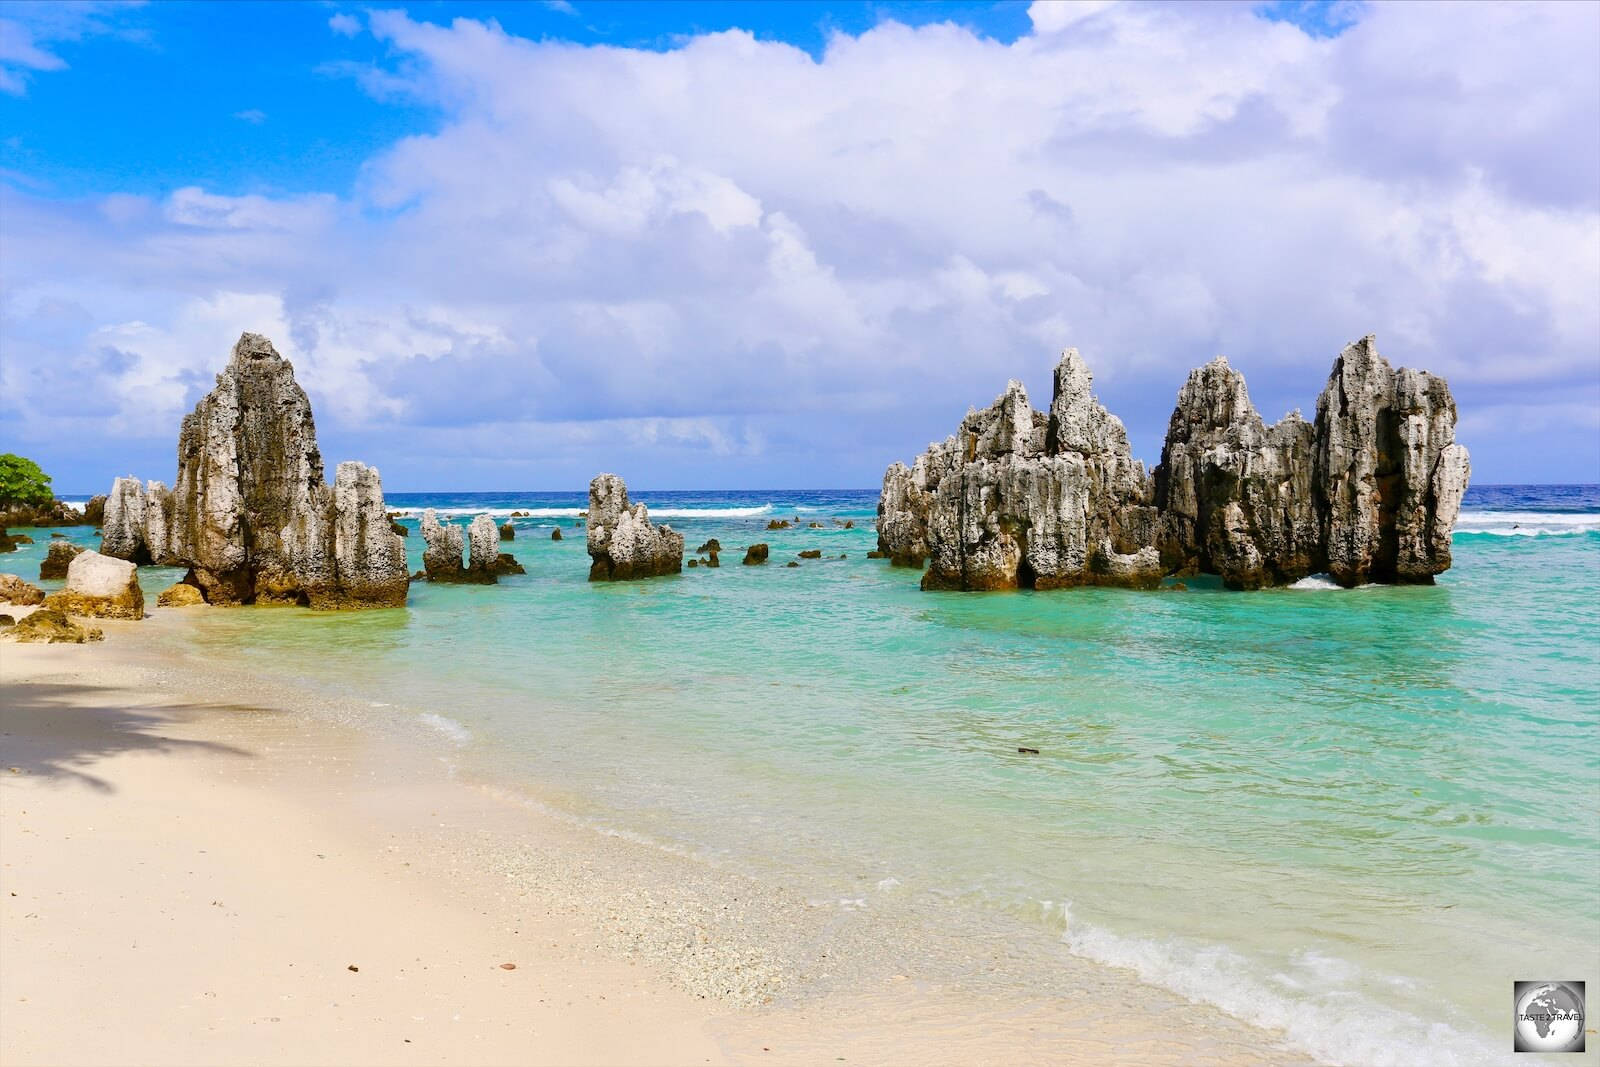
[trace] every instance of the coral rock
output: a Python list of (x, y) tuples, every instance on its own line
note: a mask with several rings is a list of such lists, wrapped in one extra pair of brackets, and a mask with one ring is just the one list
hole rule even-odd
[(463, 555), (465, 544), (464, 531), (459, 526), (439, 523), (435, 510), (430, 508), (425, 511), (420, 523), (420, 529), (425, 542), (423, 558), (424, 570), (429, 581), (462, 581), (464, 576)]
[(49, 608), (41, 608), (26, 616), (6, 631), (8, 636), (21, 643), (82, 643), (103, 640), (103, 632), (97, 628), (87, 628), (71, 620), (62, 611)]
[(144, 598), (133, 563), (88, 550), (75, 556), (69, 564), (64, 589), (45, 598), (45, 606), (72, 615), (111, 618), (140, 619), (144, 618)]
[(14, 574), (0, 573), (0, 600), (21, 606), (37, 605), (43, 603), (45, 596), (43, 590)]
[(684, 544), (683, 536), (667, 526), (656, 526), (650, 523), (646, 504), (631, 505), (623, 479), (613, 474), (600, 474), (592, 481), (589, 492), (587, 550), (593, 561), (589, 577), (591, 581), (636, 579), (681, 572)]
[(179, 436), (177, 481), (170, 493), (158, 481), (142, 487), (135, 479), (118, 478), (106, 502), (102, 553), (138, 563), (186, 565), (192, 582), (213, 605), (264, 602), (300, 603), (319, 608), (370, 607), (403, 604), (407, 579), (403, 543), (389, 524), (377, 471), (361, 464), (341, 464), (333, 486), (326, 483), (309, 400), (294, 378), (293, 368), (262, 335), (243, 333), (214, 388), (183, 421)]
[(161, 592), (157, 598), (157, 605), (163, 607), (184, 607), (204, 604), (205, 602), (200, 590), (195, 586), (182, 583), (178, 583)]
[(1269, 428), (1251, 404), (1243, 377), (1220, 357), (1191, 373), (1178, 398), (1156, 475), (1156, 504), (1163, 511), (1162, 556), (1169, 572), (1219, 574), (1230, 588), (1249, 589), (1295, 581), (1321, 568), (1321, 532), (1312, 489), (1314, 429), (1295, 412)]
[(1317, 405), (1315, 479), (1324, 514), (1327, 563), (1332, 578), (1346, 587), (1367, 582), (1427, 583), (1451, 565), (1451, 533), (1471, 471), (1467, 450), (1454, 442), (1456, 407), (1446, 381), (1423, 371), (1391, 368), (1369, 336), (1346, 347), (1339, 356)]
[(50, 544), (47, 554), (40, 566), (40, 579), (62, 579), (66, 577), (69, 564), (74, 557), (85, 550), (82, 546), (63, 541), (55, 541)]

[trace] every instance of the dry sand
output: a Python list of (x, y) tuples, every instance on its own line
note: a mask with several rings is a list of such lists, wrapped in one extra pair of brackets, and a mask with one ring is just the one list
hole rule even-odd
[(203, 623), (204, 608), (108, 626), (104, 645), (27, 647), (0, 641), (0, 1064), (123, 1064), (1288, 1063), (1267, 1036), (1150, 990), (1136, 988), (1136, 1019), (1107, 1020), (1106, 1005), (1128, 1002), (1125, 977), (1108, 977), (1107, 1000), (1015, 1002), (917, 982), (917, 975), (886, 974), (809, 997), (785, 997), (810, 928), (780, 893), (591, 829), (454, 778), (440, 761), (363, 731), (294, 713), (295, 694), (269, 679), (244, 679), (155, 650), (149, 636)]

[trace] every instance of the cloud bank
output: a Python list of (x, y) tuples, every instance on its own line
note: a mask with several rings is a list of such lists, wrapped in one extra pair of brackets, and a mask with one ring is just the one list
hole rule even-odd
[(1152, 463), (1184, 373), (1220, 351), (1245, 372), (1265, 415), (1312, 404), (1338, 348), (1370, 331), (1391, 360), (1449, 376), (1479, 480), (1600, 480), (1600, 10), (1591, 5), (1372, 5), (1340, 36), (1321, 38), (1238, 5), (1034, 5), (1034, 32), (1006, 45), (951, 25), (880, 27), (831, 40), (822, 58), (738, 31), (699, 36), (666, 53), (526, 40), (470, 18), (434, 25), (395, 10), (333, 17), (328, 40), (369, 33), (387, 45), (392, 62), (354, 71), (367, 93), (433, 109), (438, 125), (370, 158), (356, 187), (309, 195), (226, 195), (192, 186), (155, 200), (111, 190), (95, 201), (51, 201), (14, 184), (3, 191), (5, 293), (0, 299), (0, 414), (17, 446), (57, 457), (63, 487), (93, 488), (137, 458), (148, 476), (170, 476), (176, 427), (244, 328), (272, 335), (313, 396), (330, 460), (358, 454), (381, 465), (390, 488), (578, 487), (603, 468), (646, 486), (873, 485), (887, 462), (912, 455), (1017, 376), (1044, 397), (1056, 352), (1074, 344), (1092, 364), (1102, 398), (1128, 422), (1137, 452)]

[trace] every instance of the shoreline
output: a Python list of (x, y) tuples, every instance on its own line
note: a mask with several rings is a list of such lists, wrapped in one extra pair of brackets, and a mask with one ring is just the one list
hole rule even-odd
[[(361, 725), (360, 701), (327, 699), (315, 717), (288, 707), (308, 694), (233, 667), (211, 672), (174, 648), (209, 609), (109, 624), (103, 645), (5, 647), (0, 663), (5, 709), (0, 781), (5, 967), (0, 968), (0, 1045), (5, 1063), (107, 1062), (188, 1062), (739, 1063), (879, 1062), (1303, 1063), (1268, 1034), (1087, 961), (1065, 996), (1006, 997), (917, 974), (914, 967), (868, 958), (861, 937), (915, 936), (906, 931), (839, 931), (837, 921), (778, 887), (572, 819), (523, 793), (458, 778), (445, 756)], [(169, 946), (159, 954), (115, 942), (134, 930)], [(1108, 1024), (1106, 1005), (1140, 1003), (1136, 1016)], [(1011, 946), (995, 945), (988, 967), (1000, 969)]]

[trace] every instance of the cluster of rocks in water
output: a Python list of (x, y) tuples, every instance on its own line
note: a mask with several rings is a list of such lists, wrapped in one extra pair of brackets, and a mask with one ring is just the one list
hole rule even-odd
[(1370, 336), (1347, 346), (1337, 359), (1311, 424), (1296, 412), (1268, 427), (1250, 402), (1243, 377), (1220, 356), (1188, 377), (1171, 418), (1160, 464), (1152, 474), (1132, 458), (1125, 429), (1092, 395), (1090, 371), (1075, 349), (1065, 352), (1056, 369), (1050, 410), (1034, 411), (1016, 380), (988, 409), (967, 414), (956, 434), (930, 447), (909, 467), (897, 462), (886, 470), (878, 508), (879, 555), (901, 566), (926, 566), (922, 588), (974, 590), (1108, 585), (1154, 587), (1170, 574), (1216, 573), (1230, 589), (1283, 585), (1323, 571), (1344, 587), (1371, 582), (1427, 583), (1451, 565), (1450, 536), (1470, 472), (1467, 450), (1454, 441), (1456, 407), (1445, 380), (1422, 371), (1390, 368)]
[[(509, 554), (499, 552), (499, 542), (506, 538), (503, 529), (487, 514), (476, 516), (466, 528), (439, 522), (435, 509), (429, 508), (422, 515), (420, 528), (425, 544), (423, 559), (424, 569), (415, 576), (433, 582), (494, 584), (502, 575), (525, 574), (525, 569)], [(464, 545), (469, 551), (463, 566)]]
[(47, 504), (35, 505), (16, 504), (0, 510), (0, 554), (16, 552), (21, 545), (34, 543), (30, 535), (9, 533), (9, 527), (47, 528), (56, 526), (101, 525), (106, 497), (102, 495), (91, 498), (81, 511), (61, 500), (53, 500)]
[(332, 486), (326, 482), (309, 399), (295, 380), (292, 367), (261, 334), (244, 333), (214, 388), (183, 421), (178, 442), (178, 478), (173, 486), (118, 477), (104, 505), (102, 554), (137, 563), (188, 567), (186, 579), (211, 604), (294, 603), (325, 609), (397, 606), (405, 603), (409, 583), (403, 539), (395, 533), (385, 507), (378, 470), (358, 462), (340, 463)]

